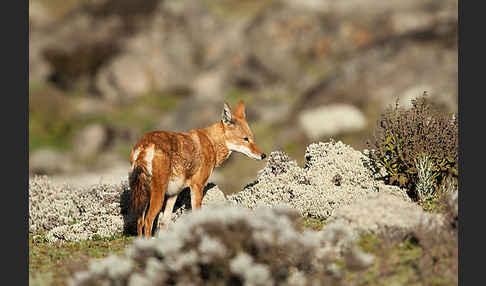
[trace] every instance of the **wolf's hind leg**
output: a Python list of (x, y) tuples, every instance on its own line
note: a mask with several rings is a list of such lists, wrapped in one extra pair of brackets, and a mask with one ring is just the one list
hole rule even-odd
[(145, 215), (147, 208), (147, 204), (143, 209), (143, 210), (140, 214), (137, 220), (137, 234), (138, 236), (142, 236), (143, 235), (143, 231)]
[(163, 205), (165, 195), (165, 191), (167, 187), (167, 179), (163, 178), (161, 183), (154, 180), (151, 183), (151, 190), (149, 207), (147, 213), (145, 217), (145, 237), (148, 238), (152, 236), (152, 232), (153, 224), (155, 218), (160, 212)]

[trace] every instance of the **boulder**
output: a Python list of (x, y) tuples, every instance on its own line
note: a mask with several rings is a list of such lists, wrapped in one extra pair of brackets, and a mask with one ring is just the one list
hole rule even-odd
[[(104, 0), (82, 5), (62, 19), (49, 24), (45, 29), (32, 29), (29, 48), (31, 80), (48, 79), (65, 88), (83, 84), (108, 100), (120, 100), (153, 91), (194, 93), (201, 98), (222, 97), (231, 89), (255, 92), (280, 87), (299, 98), (295, 110), (301, 110), (338, 101), (361, 106), (378, 101), (386, 106), (413, 86), (430, 86), (431, 92), (439, 95), (450, 105), (457, 104), (457, 81), (449, 80), (457, 77), (457, 0), (368, 1), (364, 3), (356, 0), (342, 2), (329, 0), (318, 1), (312, 0), (299, 1), (283, 0), (262, 4), (250, 11), (241, 11), (246, 17), (233, 17), (231, 11), (224, 12), (205, 2), (184, 0), (145, 1), (140, 5), (128, 0)], [(42, 12), (34, 6), (32, 19), (43, 19)]]
[(335, 136), (340, 134), (360, 131), (366, 127), (366, 118), (362, 112), (357, 108), (351, 105), (343, 104), (334, 104), (327, 106), (322, 106), (311, 109), (304, 110), (298, 115), (299, 124), (309, 138), (313, 140), (325, 137)]
[(220, 60), (224, 53), (225, 45), (223, 40), (225, 27), (219, 19), (213, 16), (206, 6), (200, 2), (188, 1), (164, 1), (154, 8), (153, 15), (140, 33), (134, 34), (123, 43), (123, 51), (115, 56), (98, 70), (95, 79), (95, 86), (102, 96), (109, 99), (137, 96), (150, 91), (171, 92), (183, 91), (188, 92), (195, 88), (195, 93), (206, 95), (215, 92), (217, 97), (222, 95), (220, 89), (221, 79), (205, 72), (215, 60)]
[(441, 225), (443, 219), (442, 215), (425, 212), (420, 206), (415, 203), (405, 201), (393, 195), (382, 193), (371, 194), (362, 199), (352, 204), (337, 209), (329, 220), (329, 224), (337, 223), (346, 226), (354, 231), (359, 235), (368, 234), (373, 234), (385, 238), (393, 240), (400, 240), (405, 238), (421, 227), (426, 226), (430, 228)]
[[(108, 180), (99, 181), (95, 183), (88, 180), (83, 184), (79, 182), (74, 182), (72, 178), (61, 183), (59, 178), (53, 180), (46, 176), (33, 176), (29, 178), (29, 233), (36, 234), (47, 232), (45, 237), (49, 241), (78, 241), (100, 237), (110, 237), (121, 233), (136, 234), (136, 217), (128, 212), (128, 207), (130, 196), (130, 191), (128, 183), (128, 178), (125, 174), (114, 183)], [(213, 205), (225, 204), (226, 200), (225, 196), (221, 190), (213, 184), (209, 183), (204, 190), (203, 208)], [(179, 196), (174, 209), (174, 221), (181, 216), (190, 212), (190, 194), (187, 187)], [(159, 219), (156, 223), (161, 224), (163, 220)]]
[(87, 88), (93, 88), (93, 75), (114, 56), (122, 50), (124, 40), (136, 33), (145, 22), (151, 19), (151, 15), (159, 1), (154, 0), (144, 1), (142, 5), (126, 0), (105, 0), (86, 3), (75, 8), (63, 17), (52, 22), (47, 25), (32, 30), (30, 39), (29, 58), (31, 62), (30, 71), (35, 80), (50, 80), (64, 88), (75, 88), (81, 83)]
[(95, 123), (96, 124), (91, 124), (83, 128), (75, 137), (75, 143), (74, 141), (75, 151), (76, 155), (81, 158), (93, 156), (103, 150), (107, 143), (109, 139), (107, 130), (103, 125)]
[(224, 97), (224, 81), (225, 77), (222, 71), (208, 71), (200, 74), (196, 77), (192, 83), (192, 89), (195, 97), (205, 100), (208, 100), (216, 102), (221, 102)]
[(30, 154), (29, 163), (29, 169), (30, 173), (35, 174), (48, 174), (50, 175), (60, 173), (68, 173), (74, 170), (75, 168), (74, 164), (70, 156), (57, 150), (50, 148), (43, 148), (38, 150), (34, 151)]

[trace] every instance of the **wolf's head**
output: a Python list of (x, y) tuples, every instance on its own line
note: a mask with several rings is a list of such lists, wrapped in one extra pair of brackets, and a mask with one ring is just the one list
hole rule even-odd
[(233, 112), (227, 102), (224, 103), (224, 107), (222, 115), (222, 120), (224, 128), (224, 134), (226, 145), (230, 150), (242, 153), (249, 157), (257, 160), (261, 160), (265, 158), (266, 154), (262, 152), (256, 144), (254, 136), (246, 121), (245, 108), (243, 100), (241, 100)]

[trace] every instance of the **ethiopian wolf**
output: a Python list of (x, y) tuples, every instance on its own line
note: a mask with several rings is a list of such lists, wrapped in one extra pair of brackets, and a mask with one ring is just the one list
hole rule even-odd
[(222, 116), (222, 120), (206, 128), (195, 129), (182, 133), (166, 131), (155, 131), (144, 135), (133, 148), (130, 155), (131, 169), (129, 176), (129, 183), (131, 191), (131, 212), (137, 214), (137, 236), (151, 237), (154, 219), (161, 210), (165, 199), (167, 200), (162, 222), (167, 223), (171, 218), (174, 205), (178, 195), (185, 187), (189, 186), (191, 194), (191, 205), (193, 210), (201, 207), (204, 187), (213, 169), (221, 165), (230, 155), (232, 151), (240, 152), (255, 160), (263, 160), (266, 156), (256, 144), (254, 137), (246, 121), (244, 101), (240, 101), (233, 112), (225, 101)]

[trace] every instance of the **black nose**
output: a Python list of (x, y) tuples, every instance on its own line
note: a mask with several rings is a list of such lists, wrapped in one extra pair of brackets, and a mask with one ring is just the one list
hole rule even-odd
[(263, 153), (261, 156), (261, 159), (265, 159), (266, 158), (266, 154)]

